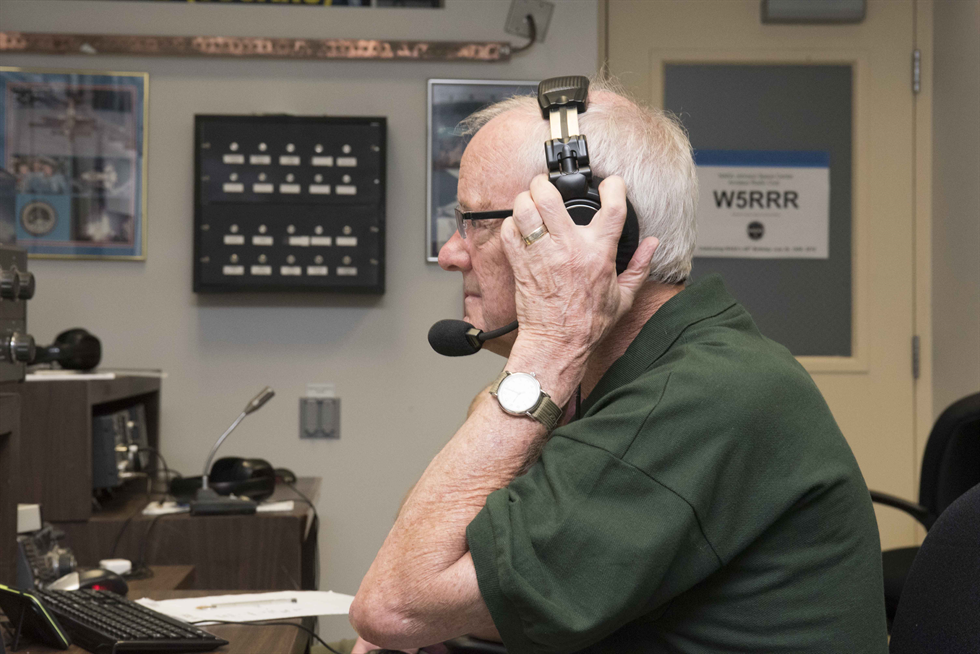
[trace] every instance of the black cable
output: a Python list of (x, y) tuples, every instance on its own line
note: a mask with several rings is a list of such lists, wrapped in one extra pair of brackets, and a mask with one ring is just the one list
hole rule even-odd
[(133, 568), (129, 578), (141, 579), (154, 576), (152, 570), (146, 562), (146, 553), (148, 544), (153, 531), (159, 519), (168, 515), (182, 515), (180, 514), (162, 514), (155, 515), (145, 533), (141, 544), (138, 562), (134, 562)]
[(116, 537), (111, 550), (109, 558), (115, 558), (116, 551), (124, 533), (135, 516), (142, 511), (143, 507), (139, 507), (125, 520)]
[[(318, 537), (320, 523), (316, 507), (308, 497), (296, 488), (295, 483), (291, 483), (283, 481), (283, 483), (299, 496), (313, 511), (314, 515), (312, 528), (315, 529)], [(318, 590), (320, 581), (320, 557), (319, 544), (317, 541), (315, 553), (315, 569), (314, 590)]]
[[(158, 460), (163, 465), (168, 487), (166, 492), (164, 492), (164, 497), (169, 496), (169, 483), (171, 474), (180, 477), (180, 473), (176, 471), (171, 471), (165, 459), (156, 448), (146, 447), (139, 447), (136, 451), (148, 451), (154, 454)], [(115, 558), (116, 552), (123, 536), (128, 528), (133, 519), (137, 514), (141, 513), (144, 507), (138, 507), (124, 522), (113, 543), (109, 558)], [(137, 575), (137, 570), (135, 564), (132, 571), (128, 576), (131, 578), (146, 578)], [(152, 493), (148, 493), (148, 501), (152, 499)], [(152, 576), (152, 571), (150, 574), (145, 576)]]
[(146, 446), (137, 447), (137, 452), (149, 452), (156, 456), (158, 462), (162, 464), (164, 470), (166, 486), (165, 496), (169, 495), (169, 486), (172, 476), (175, 478), (179, 478), (183, 476), (176, 470), (171, 470), (166, 461), (158, 449)]
[(520, 53), (527, 50), (535, 43), (537, 34), (536, 33), (536, 26), (533, 15), (529, 14), (524, 16), (529, 28), (529, 42), (523, 46), (511, 49), (511, 55)]
[(249, 626), (292, 626), (304, 631), (310, 635), (331, 652), (335, 654), (341, 654), (334, 649), (312, 630), (303, 625), (292, 622), (244, 622), (217, 620), (203, 620), (190, 623), (195, 625), (202, 624), (225, 624)]

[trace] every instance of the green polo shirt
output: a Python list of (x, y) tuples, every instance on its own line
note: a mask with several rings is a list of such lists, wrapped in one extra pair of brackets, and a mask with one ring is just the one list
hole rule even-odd
[(556, 429), (532, 469), (492, 495), (466, 530), (480, 589), (509, 654), (586, 652), (615, 654), (736, 652), (887, 653), (887, 645), (879, 536), (869, 494), (855, 459), (813, 380), (785, 348), (762, 336), (747, 311), (732, 298), (716, 275), (692, 284), (660, 308), (583, 403), (580, 419)]

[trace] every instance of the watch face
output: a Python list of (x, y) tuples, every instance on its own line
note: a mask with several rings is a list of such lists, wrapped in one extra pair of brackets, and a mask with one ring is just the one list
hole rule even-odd
[(500, 384), (497, 391), (497, 397), (500, 404), (506, 411), (517, 414), (522, 414), (527, 412), (538, 402), (541, 392), (540, 384), (535, 377), (526, 373), (515, 373), (506, 377)]

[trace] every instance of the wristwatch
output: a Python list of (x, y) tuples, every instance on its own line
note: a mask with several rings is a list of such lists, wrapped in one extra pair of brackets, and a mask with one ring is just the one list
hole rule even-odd
[(548, 394), (541, 390), (540, 384), (533, 373), (512, 373), (505, 370), (498, 377), (489, 388), (490, 395), (495, 396), (502, 409), (508, 414), (518, 416), (526, 415), (545, 425), (550, 433), (557, 425), (562, 413), (561, 409), (551, 398)]

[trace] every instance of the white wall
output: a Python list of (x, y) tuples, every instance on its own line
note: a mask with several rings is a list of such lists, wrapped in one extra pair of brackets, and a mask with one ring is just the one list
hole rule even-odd
[[(426, 79), (435, 77), (456, 78), (538, 79), (558, 74), (594, 72), (597, 59), (597, 0), (560, 0), (545, 42), (505, 64), (469, 64), (275, 61), (156, 58), (3, 55), (3, 65), (150, 72), (148, 255), (147, 262), (31, 261), (39, 288), (30, 305), (29, 328), (40, 342), (49, 342), (62, 329), (82, 325), (103, 340), (105, 366), (163, 368), (169, 375), (163, 384), (162, 449), (172, 467), (196, 475), (211, 444), (253, 394), (268, 383), (278, 396), (241, 426), (220, 454), (258, 456), (302, 474), (325, 478), (318, 507), (321, 517), (322, 588), (353, 593), (389, 529), (401, 497), (462, 420), (470, 398), (500, 370), (502, 360), (486, 352), (469, 359), (445, 359), (432, 352), (425, 341), (428, 328), (437, 318), (460, 316), (460, 278), (424, 262), (425, 202)], [(197, 297), (191, 292), (193, 127), (194, 113), (294, 113), (388, 116), (387, 292), (382, 298), (330, 296)], [(522, 41), (502, 31), (510, 0), (447, 0), (444, 10), (229, 6), (87, 0), (0, 0), (0, 30), (56, 32)], [(308, 382), (334, 382), (342, 401), (341, 440), (325, 442), (298, 440), (298, 401)], [(326, 633), (341, 636), (343, 622), (333, 621)]]
[(935, 3), (934, 30), (933, 193), (933, 298), (934, 412), (936, 417), (950, 404), (966, 395), (980, 391), (980, 0), (941, 0)]

